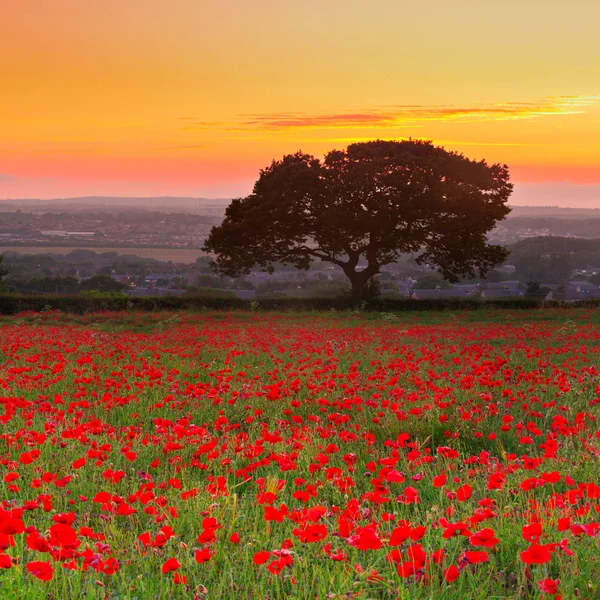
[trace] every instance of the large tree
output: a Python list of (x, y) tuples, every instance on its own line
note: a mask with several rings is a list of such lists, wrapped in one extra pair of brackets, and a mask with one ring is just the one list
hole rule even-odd
[(271, 273), (276, 262), (293, 265), (306, 270), (314, 259), (319, 259), (339, 266), (350, 280), (354, 297), (364, 297), (369, 280), (380, 272), (381, 266), (393, 262), (403, 253), (415, 253), (419, 263), (435, 265), (445, 278), (451, 281), (467, 276), (483, 275), (508, 257), (505, 248), (487, 244), (486, 234), (510, 212), (505, 203), (512, 191), (507, 166), (472, 160), (421, 140), (377, 141), (351, 144), (345, 151), (332, 150), (321, 160), (301, 152), (287, 156), (262, 170), (250, 196), (231, 201), (221, 225), (213, 227), (203, 249), (215, 255), (213, 266), (217, 272), (232, 277), (249, 272), (255, 265)]

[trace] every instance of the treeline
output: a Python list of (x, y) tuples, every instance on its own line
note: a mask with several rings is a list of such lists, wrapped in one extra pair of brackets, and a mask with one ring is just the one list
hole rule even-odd
[[(592, 267), (600, 269), (600, 239), (587, 239), (547, 236), (532, 238), (520, 241), (510, 246), (510, 254), (508, 262), (515, 266), (515, 276), (522, 281), (534, 281), (546, 283), (562, 283), (568, 280), (575, 270), (584, 270)], [(586, 276), (591, 283), (600, 284), (600, 275)]]
[(48, 277), (34, 278), (29, 280), (11, 279), (2, 284), (9, 291), (25, 294), (60, 294), (64, 295), (75, 294), (88, 291), (109, 292), (119, 292), (127, 288), (127, 286), (106, 275), (94, 275), (88, 279), (80, 281), (73, 277), (68, 276), (64, 277)]
[[(425, 300), (380, 298), (359, 302), (348, 297), (336, 298), (290, 298), (262, 299), (258, 301), (250, 301), (234, 297), (220, 297), (201, 295), (151, 297), (129, 297), (107, 293), (87, 296), (75, 295), (43, 295), (29, 296), (18, 294), (0, 294), (0, 315), (12, 315), (30, 311), (35, 312), (59, 311), (67, 313), (82, 314), (103, 311), (121, 311), (222, 310), (234, 310), (319, 311), (342, 310), (363, 310), (381, 312), (425, 311), (456, 311), (490, 309), (535, 309), (546, 305), (559, 306), (557, 302), (548, 304), (537, 298), (513, 298), (485, 301), (478, 299), (435, 299)], [(578, 306), (600, 306), (598, 302), (578, 303)]]

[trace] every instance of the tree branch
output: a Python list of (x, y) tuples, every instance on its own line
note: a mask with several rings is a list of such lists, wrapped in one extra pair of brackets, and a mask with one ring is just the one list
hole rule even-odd
[(316, 249), (309, 248), (308, 246), (299, 246), (292, 249), (280, 258), (284, 259), (288, 256), (302, 252), (326, 262), (330, 262), (339, 266), (343, 267), (346, 263), (340, 260), (335, 258), (333, 255), (325, 253)]

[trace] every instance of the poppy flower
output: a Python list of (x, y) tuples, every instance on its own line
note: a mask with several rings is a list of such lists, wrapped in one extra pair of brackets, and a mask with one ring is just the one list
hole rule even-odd
[(170, 558), (164, 562), (161, 568), (162, 573), (169, 573), (169, 572), (178, 570), (181, 566), (181, 563), (175, 558)]
[(0, 568), (3, 569), (7, 569), (12, 567), (12, 560), (10, 556), (6, 554), (0, 554)]
[(215, 552), (211, 552), (209, 548), (204, 548), (202, 549), (197, 549), (194, 556), (197, 563), (201, 564), (209, 561)]
[(522, 527), (522, 535), (524, 539), (530, 542), (538, 542), (542, 534), (542, 525), (537, 522)]
[(521, 553), (521, 559), (523, 563), (530, 564), (543, 564), (551, 560), (551, 554), (547, 546), (533, 544), (525, 551)]
[(460, 502), (463, 502), (467, 500), (471, 497), (472, 493), (472, 488), (469, 484), (465, 484), (461, 486), (457, 490), (456, 494), (457, 498)]
[(462, 555), (461, 559), (470, 564), (477, 564), (487, 562), (489, 561), (489, 557), (486, 551), (467, 551)]
[(373, 529), (366, 527), (358, 529), (355, 534), (348, 538), (348, 543), (353, 546), (363, 551), (372, 550), (378, 550), (382, 545), (382, 541)]
[(471, 544), (476, 547), (481, 547), (492, 548), (499, 543), (499, 539), (495, 537), (495, 533), (491, 528), (486, 528), (477, 532), (468, 538)]
[(438, 488), (442, 487), (446, 484), (447, 480), (447, 475), (444, 473), (441, 474), (433, 477), (433, 487)]
[(48, 581), (52, 580), (54, 571), (52, 567), (49, 562), (32, 561), (26, 564), (26, 570), (37, 578), (43, 581)]
[(255, 552), (253, 559), (254, 563), (258, 565), (259, 565), (263, 564), (267, 562), (271, 554), (270, 552), (266, 551), (260, 551), (256, 553)]
[(559, 579), (544, 579), (538, 582), (538, 586), (540, 591), (545, 594), (557, 594), (560, 581)]
[(451, 583), (457, 579), (459, 577), (460, 573), (459, 569), (454, 565), (451, 565), (451, 566), (445, 569), (443, 573), (444, 578), (447, 583)]

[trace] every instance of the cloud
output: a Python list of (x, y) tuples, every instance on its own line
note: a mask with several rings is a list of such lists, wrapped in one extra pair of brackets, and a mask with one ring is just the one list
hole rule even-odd
[(15, 181), (16, 177), (10, 174), (6, 173), (0, 173), (0, 183), (10, 183)]
[(531, 119), (550, 116), (560, 116), (581, 114), (600, 101), (600, 96), (555, 96), (536, 101), (500, 103), (484, 106), (475, 105), (465, 106), (431, 105), (397, 105), (357, 111), (314, 114), (299, 112), (280, 112), (263, 114), (241, 115), (233, 122), (191, 122), (187, 129), (202, 129), (240, 131), (280, 131), (304, 129), (360, 129), (413, 127), (426, 122), (454, 122), (458, 123)]

